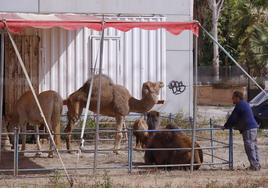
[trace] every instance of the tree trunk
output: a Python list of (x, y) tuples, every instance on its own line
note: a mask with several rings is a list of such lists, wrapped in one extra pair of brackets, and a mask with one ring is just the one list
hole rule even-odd
[[(219, 49), (218, 45), (214, 42), (213, 45), (213, 71), (214, 81), (218, 82), (219, 80)], [(218, 41), (218, 11), (217, 4), (216, 0), (213, 0), (212, 11), (212, 34), (216, 41)]]

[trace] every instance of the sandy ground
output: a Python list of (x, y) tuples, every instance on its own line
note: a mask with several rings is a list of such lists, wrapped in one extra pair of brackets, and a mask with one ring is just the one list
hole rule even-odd
[[(234, 140), (234, 170), (230, 170), (226, 164), (209, 166), (204, 164), (209, 163), (213, 160), (210, 155), (205, 155), (204, 163), (200, 170), (194, 172), (174, 170), (175, 171), (168, 171), (156, 169), (133, 169), (132, 173), (128, 175), (127, 162), (128, 160), (127, 145), (126, 141), (122, 147), (124, 151), (117, 155), (110, 151), (104, 151), (99, 153), (97, 163), (98, 168), (104, 168), (107, 170), (99, 169), (94, 175), (92, 169), (83, 170), (78, 168), (93, 168), (94, 153), (82, 153), (78, 158), (78, 153), (62, 153), (62, 157), (66, 167), (74, 169), (68, 171), (75, 180), (75, 187), (209, 187), (268, 187), (268, 138), (266, 134), (260, 133), (258, 142), (261, 155), (261, 160), (262, 170), (257, 172), (244, 170), (249, 165), (244, 150), (241, 136), (235, 131)], [(43, 153), (40, 157), (35, 157), (35, 153), (26, 153), (25, 156), (20, 155), (19, 160), (19, 169), (48, 169), (43, 172), (19, 172), (19, 176), (15, 177), (11, 175), (8, 169), (12, 170), (13, 166), (13, 152), (10, 151), (3, 154), (0, 164), (0, 169), (7, 169), (1, 172), (0, 179), (0, 187), (69, 187), (63, 171), (48, 170), (56, 167), (61, 168), (58, 157), (51, 158), (47, 158), (47, 153)], [(225, 109), (221, 109), (217, 107), (212, 108), (201, 107), (199, 110), (199, 115), (207, 117), (212, 115), (214, 117), (223, 118), (231, 108)], [(143, 152), (139, 151), (133, 151), (133, 166), (143, 163)], [(214, 151), (215, 156), (228, 160), (228, 148), (222, 148)], [(226, 142), (229, 134), (225, 131), (219, 131), (215, 133), (215, 139)], [(99, 149), (110, 149), (114, 146), (112, 143), (103, 142)], [(202, 147), (210, 146), (211, 142), (202, 140), (199, 141)], [(86, 143), (86, 149), (94, 149), (93, 143)], [(209, 134), (200, 132), (199, 136), (208, 138)], [(35, 146), (28, 144), (27, 149), (34, 149)], [(222, 163), (220, 159), (214, 158), (214, 162)], [(211, 154), (211, 150), (204, 150), (204, 153)], [(49, 148), (47, 145), (43, 145), (43, 149)], [(79, 147), (74, 142), (74, 148)], [(213, 144), (217, 146), (222, 146), (222, 144)], [(120, 169), (114, 169), (121, 167)]]

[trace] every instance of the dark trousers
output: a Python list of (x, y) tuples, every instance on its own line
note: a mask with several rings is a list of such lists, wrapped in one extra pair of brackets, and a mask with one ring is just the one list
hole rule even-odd
[(257, 143), (257, 128), (253, 128), (255, 129), (251, 129), (243, 131), (242, 132), (243, 139), (244, 143), (244, 146), (248, 159), (250, 163), (250, 167), (256, 170), (259, 170), (261, 167), (260, 163), (259, 154)]

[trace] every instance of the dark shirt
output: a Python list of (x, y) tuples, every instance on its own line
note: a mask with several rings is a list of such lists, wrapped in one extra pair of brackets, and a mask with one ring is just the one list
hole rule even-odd
[(240, 101), (240, 102), (236, 104), (234, 109), (232, 113), (228, 119), (224, 126), (226, 128), (233, 128), (241, 131), (246, 130), (252, 129), (254, 128), (258, 128), (258, 125), (255, 119), (252, 111), (251, 108), (247, 102), (243, 100)]

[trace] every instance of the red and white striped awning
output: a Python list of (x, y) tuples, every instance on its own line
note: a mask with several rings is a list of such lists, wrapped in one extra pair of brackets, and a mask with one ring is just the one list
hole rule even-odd
[(148, 30), (165, 29), (169, 32), (175, 35), (179, 35), (182, 31), (187, 30), (191, 30), (197, 37), (199, 30), (199, 24), (197, 21), (185, 22), (146, 22), (124, 21), (112, 20), (110, 19), (103, 22), (101, 18), (85, 14), (43, 14), (21, 13), (0, 13), (0, 29), (6, 28), (10, 31), (16, 33), (21, 31), (26, 28), (38, 28), (45, 29), (49, 28), (58, 27), (63, 28), (67, 30), (76, 30), (84, 27), (95, 30), (100, 31), (103, 29), (111, 27), (121, 31), (126, 32), (134, 28), (138, 28)]

